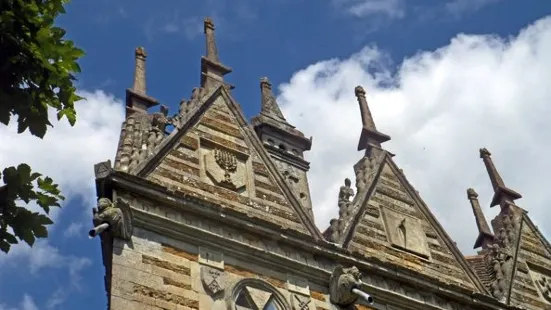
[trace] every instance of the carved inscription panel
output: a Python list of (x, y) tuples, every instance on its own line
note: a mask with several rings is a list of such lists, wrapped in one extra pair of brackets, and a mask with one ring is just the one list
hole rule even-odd
[(385, 208), (383, 208), (383, 215), (389, 240), (392, 246), (402, 249), (425, 258), (429, 258), (429, 252), (426, 237), (421, 220), (396, 211)]

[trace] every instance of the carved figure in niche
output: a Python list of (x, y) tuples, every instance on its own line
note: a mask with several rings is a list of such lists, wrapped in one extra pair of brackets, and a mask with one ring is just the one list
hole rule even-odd
[(105, 223), (109, 224), (109, 228), (112, 232), (114, 236), (122, 239), (129, 240), (132, 233), (132, 217), (131, 208), (127, 202), (120, 198), (116, 199), (116, 203), (112, 203), (110, 199), (106, 198), (101, 198), (98, 200), (97, 209), (93, 207), (93, 222), (95, 226), (97, 226)]
[(330, 293), (330, 301), (335, 304), (339, 306), (346, 307), (351, 305), (356, 302), (359, 296), (352, 292), (352, 289), (358, 287), (361, 283), (361, 278), (362, 276), (358, 268), (354, 266), (347, 268), (341, 266), (337, 266), (333, 272), (330, 279), (330, 285), (329, 289)]
[(351, 210), (350, 209), (351, 201), (350, 203), (350, 198), (354, 196), (355, 195), (354, 191), (351, 187), (351, 182), (349, 178), (344, 179), (344, 186), (341, 186), (339, 192), (338, 204), (339, 208), (339, 214), (341, 218), (346, 218), (348, 217)]
[(551, 279), (548, 277), (542, 275), (536, 280), (536, 284), (542, 295), (548, 302), (551, 302)]

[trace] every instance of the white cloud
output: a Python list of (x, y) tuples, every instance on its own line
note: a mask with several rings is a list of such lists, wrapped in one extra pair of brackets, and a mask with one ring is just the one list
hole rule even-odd
[[(49, 129), (44, 139), (35, 138), (28, 133), (16, 134), (16, 122), (0, 127), (0, 135), (2, 139), (0, 146), (0, 167), (12, 166), (24, 162), (29, 164), (33, 170), (53, 178), (66, 197), (65, 208), (70, 200), (77, 198), (83, 199), (82, 219), (91, 218), (91, 209), (96, 200), (93, 165), (99, 162), (114, 158), (118, 142), (121, 123), (124, 117), (124, 103), (101, 91), (79, 93), (88, 100), (76, 104), (77, 114), (77, 122), (72, 128), (65, 119), (59, 122), (53, 121), (54, 127)], [(72, 283), (77, 289), (80, 278), (78, 272), (90, 265), (90, 259), (76, 257), (63, 253), (56, 247), (51, 245), (48, 239), (39, 239), (32, 248), (21, 242), (13, 247), (7, 255), (0, 254), (0, 270), (9, 266), (26, 266), (31, 274), (35, 274), (44, 268), (67, 268)], [(75, 233), (81, 223), (75, 222), (64, 228), (66, 234)], [(51, 214), (55, 222), (63, 208)], [(60, 224), (49, 227), (50, 232)], [(38, 209), (34, 204), (29, 208)], [(55, 114), (51, 118), (55, 120)]]
[(404, 1), (400, 0), (331, 0), (334, 4), (341, 7), (345, 9), (347, 13), (357, 17), (365, 17), (375, 15), (384, 15), (388, 17), (393, 19), (402, 18), (405, 13), (405, 5)]
[(23, 300), (22, 300), (19, 308), (9, 308), (4, 304), (0, 304), (0, 310), (37, 310), (39, 309), (30, 295), (26, 294), (23, 296)]
[(427, 51), (405, 59), (396, 72), (392, 73), (385, 54), (372, 47), (367, 47), (348, 59), (335, 59), (319, 62), (295, 74), (289, 83), (282, 85), (279, 100), (289, 121), (308, 135), (315, 135), (312, 149), (307, 155), (311, 163), (310, 179), (317, 224), (322, 229), (327, 228), (330, 218), (337, 217), (337, 192), (345, 177), (354, 178), (353, 165), (362, 155), (355, 151), (361, 127), (359, 109), (353, 90), (356, 85), (363, 85), (367, 91), (371, 110), (379, 130), (392, 136), (393, 140), (385, 144), (385, 148), (398, 155), (394, 158), (440, 221), (464, 252), (471, 252), (477, 232), (471, 209), (466, 197), (466, 188), (473, 187), (478, 191), (488, 220), (494, 217), (498, 208), (490, 209), (488, 205), (492, 194), (490, 182), (478, 153), (479, 148), (486, 147), (493, 153), (493, 158), (507, 185), (523, 194), (524, 198), (516, 202), (527, 210), (546, 235), (551, 239), (551, 229), (542, 219), (551, 218), (551, 211), (546, 205), (549, 198), (545, 171), (551, 170), (551, 165), (546, 156), (551, 150), (549, 143), (551, 128), (548, 118), (551, 113), (551, 88), (547, 85), (551, 77), (551, 18), (545, 18), (524, 29), (517, 37), (506, 39), (493, 36), (458, 35), (446, 46), (435, 51)]
[(85, 232), (84, 227), (84, 223), (82, 222), (72, 222), (66, 229), (64, 232), (64, 236), (68, 238), (78, 236), (79, 234), (83, 234)]
[(468, 13), (475, 12), (483, 8), (497, 3), (502, 0), (453, 0), (446, 3), (445, 7), (448, 12), (458, 17), (463, 14)]
[[(88, 100), (76, 104), (77, 114), (77, 121), (74, 127), (70, 126), (65, 118), (57, 123), (54, 112), (50, 114), (54, 127), (49, 129), (45, 137), (40, 139), (30, 135), (28, 131), (22, 134), (17, 134), (15, 121), (10, 122), (9, 126), (0, 126), (0, 135), (2, 139), (0, 146), (0, 167), (15, 166), (21, 163), (28, 163), (33, 170), (53, 178), (59, 185), (68, 202), (71, 198), (80, 197), (85, 199), (89, 203), (95, 202), (94, 178), (93, 165), (101, 161), (114, 158), (119, 136), (113, 133), (120, 132), (121, 123), (124, 117), (124, 104), (112, 96), (100, 91), (94, 92), (83, 92), (79, 94)], [(87, 208), (91, 207), (88, 203)]]

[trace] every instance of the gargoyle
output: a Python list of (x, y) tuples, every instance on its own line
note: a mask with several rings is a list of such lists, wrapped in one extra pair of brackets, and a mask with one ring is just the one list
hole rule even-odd
[(93, 207), (93, 222), (95, 226), (97, 226), (105, 223), (109, 224), (109, 229), (113, 234), (113, 236), (123, 239), (128, 240), (130, 239), (132, 232), (132, 214), (130, 205), (119, 197), (114, 204), (109, 198), (101, 198), (98, 200), (97, 209)]
[(351, 291), (354, 288), (358, 288), (361, 283), (361, 278), (362, 276), (358, 268), (354, 266), (347, 268), (341, 266), (337, 266), (334, 271), (330, 279), (330, 301), (334, 304), (343, 307), (347, 307), (355, 303), (359, 296)]

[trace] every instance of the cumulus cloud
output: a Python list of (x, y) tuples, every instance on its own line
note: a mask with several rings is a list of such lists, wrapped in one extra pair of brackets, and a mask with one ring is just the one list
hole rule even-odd
[(124, 103), (101, 91), (81, 92), (80, 95), (88, 100), (76, 104), (77, 114), (77, 122), (72, 128), (65, 118), (57, 123), (55, 115), (51, 110), (50, 117), (54, 127), (49, 129), (45, 137), (40, 139), (31, 135), (28, 131), (22, 134), (17, 134), (16, 122), (12, 121), (9, 126), (0, 126), (0, 135), (2, 139), (0, 146), (0, 167), (15, 166), (21, 163), (28, 163), (33, 170), (53, 178), (59, 185), (68, 202), (72, 198), (80, 197), (85, 199), (88, 204), (95, 200), (93, 165), (101, 161), (114, 158), (115, 152), (119, 137), (120, 125), (124, 117)]
[(486, 147), (493, 153), (493, 159), (507, 185), (525, 195), (517, 203), (526, 209), (547, 236), (551, 236), (551, 229), (540, 219), (551, 218), (551, 211), (546, 205), (549, 198), (544, 171), (551, 171), (551, 165), (546, 156), (551, 150), (548, 141), (551, 135), (548, 117), (551, 113), (551, 89), (547, 84), (551, 77), (551, 18), (545, 18), (527, 27), (514, 38), (502, 38), (490, 35), (473, 35), (459, 34), (447, 45), (437, 50), (421, 52), (406, 59), (394, 71), (386, 55), (375, 47), (367, 47), (347, 59), (333, 59), (316, 63), (294, 74), (289, 83), (281, 85), (279, 100), (288, 119), (308, 135), (314, 135), (314, 144), (307, 156), (311, 163), (310, 179), (317, 224), (322, 230), (327, 227), (330, 219), (337, 216), (337, 192), (345, 177), (354, 177), (353, 165), (363, 155), (355, 151), (361, 127), (358, 105), (353, 90), (357, 84), (366, 87), (371, 110), (379, 130), (394, 138), (383, 146), (397, 155), (395, 160), (436, 216), (465, 253), (471, 252), (477, 232), (471, 209), (466, 196), (466, 189), (473, 186), (478, 192), (488, 220), (494, 217), (498, 208), (489, 209), (492, 192), (490, 182), (478, 153), (479, 148)]
[[(77, 114), (77, 121), (74, 127), (70, 126), (66, 120), (52, 122), (54, 127), (49, 129), (44, 139), (37, 138), (27, 133), (17, 134), (15, 121), (0, 128), (0, 135), (2, 139), (0, 146), (0, 167), (4, 167), (27, 163), (36, 171), (53, 178), (59, 186), (66, 198), (61, 209), (54, 209), (51, 215), (55, 222), (58, 218), (60, 213), (68, 207), (69, 201), (80, 198), (83, 203), (71, 204), (71, 206), (84, 206), (82, 220), (89, 220), (91, 207), (96, 201), (93, 165), (101, 161), (114, 158), (120, 131), (120, 125), (124, 117), (124, 103), (101, 91), (79, 93), (88, 100), (76, 104)], [(10, 266), (25, 266), (32, 275), (45, 268), (67, 268), (73, 288), (78, 289), (80, 280), (79, 272), (89, 266), (92, 262), (87, 258), (77, 257), (64, 253), (50, 243), (49, 239), (39, 239), (32, 248), (23, 243), (13, 246), (8, 255), (0, 255), (0, 270)], [(68, 237), (79, 230), (79, 222), (74, 222), (63, 229)], [(30, 309), (32, 299), (23, 299), (27, 308), (22, 305), (22, 309)], [(49, 228), (50, 232), (60, 225), (57, 223)], [(30, 209), (37, 209), (36, 205), (30, 205)], [(51, 118), (55, 120), (55, 113)]]

